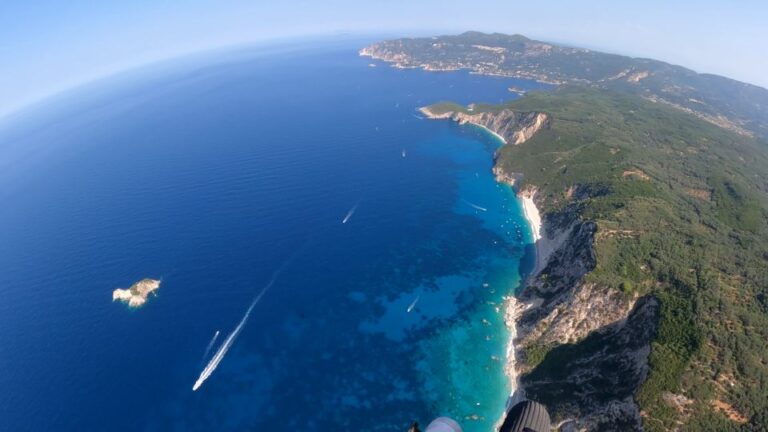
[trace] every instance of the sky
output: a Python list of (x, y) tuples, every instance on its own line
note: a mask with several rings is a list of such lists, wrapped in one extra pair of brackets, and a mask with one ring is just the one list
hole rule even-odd
[(647, 0), (638, 2), (584, 0), (550, 0), (546, 2), (482, 0), (357, 0), (129, 0), (1, 0), (0, 8), (0, 116), (68, 88), (133, 67), (194, 52), (235, 45), (298, 37), (347, 33), (410, 36), (456, 33), (471, 30), (522, 34), (537, 39), (628, 55), (654, 58), (685, 66), (700, 72), (715, 73), (768, 88), (768, 2), (764, 0), (698, 1)]

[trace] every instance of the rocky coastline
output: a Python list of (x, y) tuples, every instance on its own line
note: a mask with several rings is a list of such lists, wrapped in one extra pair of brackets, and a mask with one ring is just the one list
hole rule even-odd
[[(654, 326), (649, 324), (659, 309), (654, 298), (627, 298), (619, 291), (587, 282), (587, 275), (598, 264), (593, 246), (598, 228), (596, 223), (580, 219), (577, 202), (557, 208), (539, 195), (536, 185), (523, 184), (524, 173), (508, 173), (497, 162), (493, 169), (497, 181), (512, 186), (523, 205), (525, 215), (532, 229), (536, 258), (535, 268), (528, 277), (519, 296), (508, 296), (505, 307), (505, 322), (510, 332), (505, 370), (510, 382), (514, 401), (528, 396), (544, 402), (552, 409), (554, 418), (562, 424), (562, 430), (592, 429), (601, 427), (640, 430), (640, 412), (631, 394), (647, 375), (647, 360)], [(487, 129), (509, 145), (523, 145), (540, 131), (550, 126), (551, 116), (541, 112), (519, 112), (508, 109), (472, 113), (472, 106), (466, 109), (446, 109), (438, 107), (425, 107), (420, 110), (427, 118), (452, 120), (460, 124), (471, 124)], [(543, 355), (551, 350), (564, 349), (589, 337), (605, 339), (606, 352), (590, 360), (575, 356), (562, 362), (563, 373), (555, 380), (539, 368)], [(615, 380), (616, 395), (610, 402), (601, 401), (595, 392), (590, 393), (591, 382), (597, 379)], [(553, 396), (566, 387), (579, 389), (583, 396), (578, 400), (560, 400)], [(617, 376), (619, 370), (632, 371), (631, 376)], [(611, 371), (611, 365), (622, 364)]]
[(505, 144), (519, 145), (526, 141), (539, 131), (549, 126), (549, 117), (546, 113), (536, 112), (519, 112), (507, 109), (503, 109), (497, 112), (481, 112), (473, 113), (474, 108), (471, 106), (463, 111), (455, 110), (441, 111), (433, 107), (423, 107), (419, 110), (429, 119), (450, 119), (460, 124), (471, 124), (483, 128), (498, 138)]
[(145, 304), (149, 295), (156, 291), (160, 286), (160, 280), (145, 278), (135, 283), (127, 289), (114, 289), (112, 297), (114, 301), (122, 301), (132, 308), (137, 308)]
[[(488, 64), (479, 65), (473, 63), (451, 62), (422, 62), (400, 50), (393, 50), (382, 44), (375, 44), (358, 50), (358, 55), (390, 63), (391, 67), (399, 69), (419, 69), (432, 72), (450, 72), (460, 70), (467, 70), (472, 74), (531, 80), (544, 84), (555, 85), (567, 84), (567, 80), (556, 78), (542, 71), (526, 70), (519, 70), (513, 71), (502, 69), (496, 65)], [(510, 91), (517, 93), (517, 89), (510, 89)]]
[[(428, 119), (448, 119), (461, 124), (471, 124), (484, 129), (500, 139), (504, 144), (511, 143), (516, 146), (522, 144), (543, 128), (548, 126), (549, 118), (547, 114), (537, 112), (521, 113), (506, 109), (493, 113), (489, 112), (471, 113), (449, 110), (441, 111), (433, 107), (423, 107), (419, 109)], [(536, 267), (531, 277), (535, 278), (536, 274), (547, 262), (551, 247), (546, 247), (543, 243), (552, 244), (557, 242), (542, 240), (541, 231), (543, 227), (540, 213), (534, 199), (536, 195), (536, 188), (517, 189), (517, 182), (522, 179), (522, 174), (505, 172), (499, 165), (494, 165), (493, 172), (497, 181), (512, 186), (523, 205), (525, 217), (532, 230), (536, 256)], [(510, 401), (523, 399), (525, 390), (520, 386), (519, 377), (520, 366), (519, 362), (521, 352), (515, 344), (519, 337), (518, 322), (526, 311), (537, 306), (535, 299), (531, 301), (521, 301), (514, 296), (507, 296), (504, 310), (505, 323), (510, 333), (510, 339), (507, 345), (507, 357), (505, 365), (505, 373), (509, 379), (511, 388)]]
[[(765, 251), (752, 245), (766, 245), (764, 186), (758, 180), (765, 177), (765, 152), (756, 142), (768, 137), (764, 113), (768, 94), (763, 88), (649, 59), (625, 57), (532, 40), (523, 36), (467, 32), (457, 35), (397, 39), (375, 43), (360, 53), (405, 67), (427, 70), (462, 70), (478, 74), (552, 80), (568, 83), (551, 92), (531, 92), (520, 100), (500, 105), (461, 106), (450, 102), (432, 105), (434, 115), (489, 128), (508, 142), (496, 151), (493, 171), (498, 181), (513, 185), (526, 209), (540, 210), (541, 227), (535, 241), (537, 264), (507, 308), (506, 321), (512, 331), (507, 370), (513, 385), (547, 407), (559, 430), (702, 430), (759, 429), (766, 424), (766, 363), (759, 358), (766, 351), (764, 301)], [(504, 111), (541, 111), (550, 115), (548, 128), (518, 146), (500, 122)], [(726, 206), (728, 192), (712, 197), (724, 187), (744, 199)], [(725, 360), (738, 351), (738, 362)]]

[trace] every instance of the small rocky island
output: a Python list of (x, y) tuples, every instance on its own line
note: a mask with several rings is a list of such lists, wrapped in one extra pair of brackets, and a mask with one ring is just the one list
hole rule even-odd
[(129, 307), (136, 308), (145, 304), (149, 295), (160, 287), (160, 280), (146, 278), (137, 282), (127, 289), (115, 289), (112, 296), (114, 301), (119, 300), (128, 304)]

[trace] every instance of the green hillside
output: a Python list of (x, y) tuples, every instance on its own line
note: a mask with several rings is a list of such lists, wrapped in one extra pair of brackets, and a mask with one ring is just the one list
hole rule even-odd
[(700, 74), (686, 68), (650, 59), (636, 58), (559, 45), (530, 39), (520, 35), (488, 34), (477, 32), (467, 32), (459, 35), (428, 38), (406, 38), (380, 42), (362, 50), (365, 54), (397, 63), (405, 67), (424, 67), (434, 70), (468, 69), (478, 73), (529, 78), (561, 84), (581, 84), (635, 94), (692, 112), (709, 121), (732, 130), (768, 138), (768, 89), (711, 74)]
[[(531, 40), (523, 36), (469, 32), (458, 35), (383, 41), (363, 49), (360, 53), (401, 66), (436, 70), (469, 70), (475, 73), (532, 79), (558, 84), (556, 91), (531, 93), (507, 105), (476, 105), (471, 113), (498, 112), (505, 108), (520, 112), (544, 112), (550, 116), (549, 125), (520, 146), (506, 145), (498, 152), (496, 166), (508, 178), (522, 179), (516, 186), (538, 188), (537, 200), (550, 222), (581, 220), (579, 235), (566, 253), (525, 289), (544, 300), (544, 306), (522, 318), (525, 325), (549, 325), (540, 321), (567, 292), (539, 291), (537, 283), (573, 289), (573, 283), (588, 283), (599, 298), (586, 300), (597, 305), (611, 297), (637, 302), (625, 321), (600, 328), (574, 343), (555, 345), (535, 338), (523, 345), (522, 383), (531, 396), (549, 406), (556, 419), (609, 414), (610, 420), (592, 419), (593, 423), (624, 430), (636, 429), (637, 420), (611, 409), (632, 399), (639, 405), (642, 424), (645, 430), (768, 431), (768, 144), (768, 89), (654, 60), (634, 58)], [(647, 376), (631, 366), (633, 356), (646, 351), (650, 342)], [(429, 107), (433, 114), (469, 111), (448, 101)], [(569, 263), (562, 259), (580, 260), (583, 272), (568, 276)]]
[[(546, 213), (575, 207), (582, 219), (596, 221), (598, 229), (594, 245), (598, 266), (586, 276), (587, 280), (622, 291), (628, 296), (655, 296), (661, 304), (658, 326), (651, 348), (649, 377), (634, 396), (645, 414), (644, 425), (647, 430), (667, 430), (680, 420), (691, 430), (764, 430), (768, 425), (768, 203), (768, 157), (762, 143), (722, 129), (675, 109), (627, 94), (572, 87), (549, 93), (535, 93), (506, 106), (516, 111), (544, 111), (552, 116), (551, 126), (522, 145), (502, 147), (497, 162), (506, 172), (524, 173), (524, 183), (538, 186)], [(587, 357), (603, 349), (592, 337), (573, 346), (535, 353), (540, 363), (531, 374), (545, 374), (562, 367), (564, 355)], [(664, 401), (665, 394), (682, 394), (692, 401), (680, 411)], [(732, 420), (727, 419), (727, 407), (733, 407)], [(491, 107), (475, 107), (476, 112)]]

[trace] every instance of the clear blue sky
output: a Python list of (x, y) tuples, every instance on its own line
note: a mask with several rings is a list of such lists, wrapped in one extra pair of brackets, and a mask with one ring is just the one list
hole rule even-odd
[(657, 58), (705, 72), (716, 73), (768, 87), (768, 4), (765, 0), (723, 1), (671, 1), (649, 0), (639, 1), (551, 0), (546, 2), (467, 0), (387, 0), (365, 1), (335, 0), (131, 0), (127, 1), (105, 0), (2, 0), (0, 9), (0, 115), (65, 88), (134, 66), (203, 49), (275, 38), (342, 32), (417, 35), (474, 30), (524, 34), (531, 37), (624, 54)]

